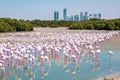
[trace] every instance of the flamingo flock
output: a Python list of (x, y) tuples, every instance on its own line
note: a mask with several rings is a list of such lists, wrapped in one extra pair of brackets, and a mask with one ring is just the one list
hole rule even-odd
[[(0, 33), (0, 71), (4, 76), (6, 73), (6, 71), (8, 67), (11, 69), (10, 73), (15, 74), (18, 79), (18, 80), (22, 80), (21, 79), (19, 71), (15, 71), (22, 68), (23, 70), (24, 68), (24, 73), (27, 75), (29, 71), (29, 76), (31, 80), (35, 77), (32, 67), (36, 66), (40, 66), (40, 70), (43, 72), (40, 74), (41, 78), (43, 78), (48, 75), (51, 64), (51, 61), (56, 63), (58, 66), (61, 65), (62, 65), (66, 72), (70, 72), (73, 74), (75, 74), (80, 68), (80, 63), (84, 55), (86, 55), (87, 56), (85, 60), (91, 64), (96, 63), (96, 69), (99, 69), (100, 67), (99, 59), (100, 57), (101, 52), (100, 45), (104, 43), (112, 38), (116, 37), (119, 33), (120, 32), (114, 31), (82, 31), (78, 33), (73, 33), (65, 32), (61, 33), (49, 32), (30, 32), (10, 33)], [(91, 70), (94, 70), (93, 66), (91, 66)], [(112, 52), (113, 51), (109, 51), (110, 56)], [(69, 69), (69, 64), (72, 68)]]

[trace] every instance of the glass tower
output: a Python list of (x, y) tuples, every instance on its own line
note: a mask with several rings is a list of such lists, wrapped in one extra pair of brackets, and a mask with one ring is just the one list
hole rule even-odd
[(67, 20), (67, 9), (65, 9), (67, 8), (63, 9), (63, 20)]
[(79, 15), (75, 15), (74, 17), (74, 21), (79, 21)]
[(54, 14), (54, 20), (57, 21), (59, 20), (59, 12), (55, 11)]
[(97, 14), (95, 14), (94, 13), (93, 18), (97, 19)]
[(92, 19), (92, 14), (89, 14), (89, 19)]
[(85, 12), (84, 19), (84, 20), (88, 20), (88, 12)]
[(84, 21), (84, 19), (83, 12), (80, 12), (80, 21)]
[(71, 21), (74, 21), (74, 19), (72, 15), (71, 17)]
[(98, 19), (101, 19), (101, 14), (99, 12), (98, 17)]

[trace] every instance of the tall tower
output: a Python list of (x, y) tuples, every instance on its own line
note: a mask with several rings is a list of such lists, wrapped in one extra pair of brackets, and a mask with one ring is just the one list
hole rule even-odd
[(72, 15), (71, 17), (71, 21), (74, 21), (74, 19)]
[(56, 11), (54, 11), (54, 19), (56, 22)]
[(83, 12), (80, 12), (80, 21), (84, 21), (84, 19)]
[(55, 11), (54, 14), (54, 20), (57, 21), (59, 20), (59, 12)]
[(85, 12), (84, 19), (84, 20), (88, 20), (88, 12)]
[(65, 9), (67, 8), (63, 9), (63, 20), (67, 20), (67, 9)]
[(74, 21), (79, 21), (79, 15), (75, 15), (74, 17)]
[(101, 14), (99, 12), (98, 17), (98, 19), (101, 19)]
[(90, 15), (89, 13), (89, 19), (92, 19), (93, 18), (91, 13)]
[(93, 17), (95, 19), (97, 19), (97, 14), (94, 14)]
[(56, 16), (58, 21), (59, 19), (59, 12), (55, 13), (58, 15)]

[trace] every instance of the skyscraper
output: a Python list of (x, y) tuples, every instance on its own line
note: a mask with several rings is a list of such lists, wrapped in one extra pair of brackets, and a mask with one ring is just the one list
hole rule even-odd
[(88, 12), (85, 12), (84, 19), (84, 20), (88, 20)]
[(54, 14), (54, 20), (57, 21), (59, 20), (59, 12), (55, 11)]
[(72, 17), (71, 15), (71, 20), (69, 21), (74, 21), (73, 15)]
[(92, 17), (92, 14), (89, 14), (89, 19), (92, 19), (93, 15)]
[(98, 17), (98, 19), (101, 19), (101, 14), (99, 12)]
[(57, 20), (59, 20), (59, 12), (57, 12)]
[(68, 16), (66, 16), (66, 21), (69, 21), (70, 17)]
[(54, 20), (56, 20), (56, 11), (54, 11)]
[(65, 9), (67, 8), (63, 9), (63, 20), (67, 20), (67, 9)]
[(79, 15), (75, 15), (74, 17), (74, 21), (79, 21)]
[(84, 21), (84, 19), (83, 12), (80, 12), (80, 21)]
[(95, 14), (94, 13), (93, 18), (97, 19), (97, 14)]

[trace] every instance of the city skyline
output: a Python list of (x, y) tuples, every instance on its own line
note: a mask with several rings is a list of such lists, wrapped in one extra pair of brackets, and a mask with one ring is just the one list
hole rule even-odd
[[(78, 14), (70, 15), (66, 13), (68, 13), (67, 8), (64, 8), (63, 11), (63, 16), (62, 14), (63, 18), (64, 19), (59, 19), (59, 11), (54, 11), (54, 13), (53, 20), (56, 21), (62, 20), (67, 21), (85, 21), (91, 19), (102, 19), (102, 17), (101, 13), (95, 14), (97, 13), (92, 14), (88, 12), (83, 12), (85, 13), (81, 12), (80, 11), (80, 15)], [(68, 15), (69, 15), (69, 16), (68, 17)]]
[(67, 16), (73, 15), (77, 13), (77, 14), (81, 14), (78, 12), (86, 12), (86, 11), (91, 13), (92, 14), (96, 13), (97, 12), (101, 13), (102, 14), (102, 18), (107, 19), (109, 19), (120, 18), (120, 8), (119, 3), (120, 1), (118, 0), (111, 0), (107, 1), (103, 0), (98, 1), (94, 0), (91, 1), (81, 0), (70, 1), (66, 0), (36, 0), (32, 1), (34, 0), (11, 0), (13, 1), (7, 0), (1, 0), (0, 3), (0, 8), (1, 12), (0, 13), (0, 17), (7, 17), (21, 19), (27, 19), (31, 20), (35, 19), (48, 20), (53, 20), (53, 15), (54, 17), (53, 13), (55, 9), (56, 10), (62, 12), (58, 14), (60, 14), (60, 18), (58, 19), (62, 19), (63, 17), (62, 9), (66, 8), (69, 9), (68, 13), (66, 14), (70, 14)]

